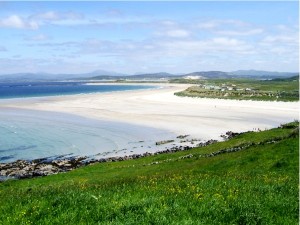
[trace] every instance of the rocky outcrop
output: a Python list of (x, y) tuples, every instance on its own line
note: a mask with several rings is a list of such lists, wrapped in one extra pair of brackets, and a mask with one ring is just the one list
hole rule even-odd
[(233, 138), (241, 134), (241, 133), (234, 132), (230, 131), (227, 131), (224, 136), (224, 134), (220, 135), (220, 137), (224, 138), (226, 140), (232, 139)]
[(38, 159), (31, 161), (20, 160), (10, 163), (0, 163), (0, 176), (11, 178), (15, 178), (19, 179), (30, 178), (40, 176), (45, 176), (59, 173), (60, 172), (65, 172), (79, 167), (85, 165), (84, 161), (88, 157), (74, 157), (76, 158), (60, 159), (56, 159), (51, 161), (44, 159)]
[(165, 141), (160, 141), (156, 142), (156, 145), (161, 145), (169, 143), (174, 142), (174, 140), (163, 140)]
[(175, 138), (182, 139), (183, 139), (189, 136), (190, 135), (180, 135)]
[[(154, 153), (146, 152), (142, 154), (134, 154), (127, 156), (118, 156), (106, 158), (97, 159), (93, 159), (86, 157), (75, 157), (63, 158), (66, 156), (59, 156), (54, 159), (44, 158), (32, 160), (33, 161), (20, 160), (10, 163), (0, 163), (0, 177), (21, 179), (52, 175), (58, 173), (70, 171), (76, 168), (90, 164), (111, 162), (115, 162), (135, 159), (161, 154), (167, 154), (176, 152), (181, 151), (185, 151), (194, 148), (187, 145), (182, 145), (178, 146), (175, 146), (162, 151), (158, 151)], [(218, 142), (215, 140), (210, 140), (200, 143), (196, 146), (202, 147)]]

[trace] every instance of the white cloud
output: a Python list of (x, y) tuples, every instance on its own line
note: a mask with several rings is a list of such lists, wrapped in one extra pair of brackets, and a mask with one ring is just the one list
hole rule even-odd
[(255, 29), (245, 30), (224, 30), (216, 31), (216, 33), (221, 35), (236, 36), (246, 36), (260, 34), (264, 32), (264, 30), (259, 28)]
[(37, 19), (44, 20), (58, 20), (59, 18), (59, 17), (58, 13), (57, 13), (53, 11), (49, 11), (44, 13), (34, 15), (30, 17)]
[[(99, 68), (110, 70), (117, 68), (122, 68), (123, 72), (138, 70), (151, 71), (162, 71), (171, 69), (167, 72), (182, 70), (183, 72), (195, 70), (222, 69), (230, 68), (239, 69), (244, 66), (256, 68), (255, 65), (263, 65), (280, 68), (283, 62), (290, 62), (289, 67), (293, 66), (299, 57), (296, 49), (299, 48), (298, 35), (294, 31), (299, 29), (289, 26), (278, 25), (278, 27), (265, 27), (236, 20), (210, 20), (192, 23), (175, 20), (159, 20), (149, 17), (142, 17), (119, 15), (117, 11), (111, 13), (115, 15), (84, 16), (70, 12), (48, 11), (33, 15), (27, 17), (15, 15), (0, 20), (0, 26), (28, 29), (35, 29), (29, 23), (35, 24), (37, 28), (49, 25), (70, 26), (80, 26), (80, 29), (69, 29), (70, 35), (74, 41), (67, 42), (63, 36), (60, 40), (61, 33), (55, 33), (55, 41), (43, 42), (49, 40), (52, 30), (43, 29), (40, 34), (26, 34), (24, 39), (31, 42), (24, 43), (30, 55), (44, 60), (43, 62), (36, 59), (19, 61), (11, 61), (7, 68), (15, 69), (11, 66), (18, 63), (28, 69), (27, 65), (36, 66), (39, 70), (47, 71), (62, 68), (67, 72), (74, 71), (88, 71)], [(85, 32), (87, 28), (95, 31), (102, 30), (98, 32)], [(6, 51), (0, 45), (0, 51)]]
[(95, 39), (89, 39), (82, 41), (75, 42), (49, 43), (37, 44), (34, 46), (42, 46), (49, 49), (53, 52), (64, 52), (76, 55), (95, 55), (95, 57), (113, 57), (121, 59), (147, 58), (150, 61), (162, 56), (171, 57), (197, 57), (209, 54), (214, 55), (224, 54), (222, 55), (230, 55), (237, 54), (235, 55), (255, 54), (255, 47), (244, 41), (234, 38), (221, 37), (209, 38), (204, 40), (198, 39), (183, 39), (179, 38), (171, 39), (160, 38), (151, 38), (140, 41), (132, 41), (128, 40), (118, 41), (114, 41)]
[(224, 55), (229, 54), (229, 55), (234, 54), (253, 54), (253, 47), (245, 42), (237, 39), (221, 37), (214, 38), (203, 40), (186, 40), (163, 42), (160, 43), (160, 48), (166, 52), (164, 54), (176, 56), (187, 56), (196, 57), (201, 55), (214, 54), (220, 54)]
[(285, 60), (290, 61), (295, 60), (299, 60), (299, 28), (296, 26), (279, 25), (272, 28), (272, 32), (268, 32), (268, 35), (267, 35), (261, 39), (261, 40), (258, 44), (260, 51), (261, 52), (266, 55), (272, 54), (273, 56), (279, 58), (280, 56), (282, 62)]
[(186, 31), (188, 30), (180, 29), (175, 29), (173, 30), (169, 30), (165, 32), (165, 35), (169, 37), (176, 38), (183, 38), (188, 37), (190, 36), (190, 32)]
[(199, 22), (201, 23), (197, 23), (193, 26), (197, 29), (201, 29), (203, 33), (203, 31), (207, 31), (212, 33), (213, 34), (229, 36), (248, 36), (262, 34), (265, 30), (261, 28), (256, 25), (248, 23), (238, 20), (208, 20), (210, 21)]
[(248, 26), (249, 24), (239, 20), (206, 20), (208, 21), (203, 21), (199, 22), (194, 25), (196, 28), (205, 29), (214, 29), (221, 26), (226, 26), (243, 27)]
[(278, 35), (268, 36), (264, 38), (262, 42), (266, 44), (273, 44), (277, 43), (290, 44), (298, 44), (299, 38), (297, 34), (291, 35), (286, 35), (282, 34), (284, 35)]
[[(0, 27), (12, 28), (19, 29), (37, 29), (41, 26), (46, 24), (53, 23), (53, 24), (58, 23), (64, 25), (64, 22), (66, 25), (73, 24), (74, 25), (74, 21), (78, 21), (75, 24), (81, 24), (84, 17), (82, 14), (80, 14), (72, 12), (63, 12), (47, 11), (47, 12), (36, 14), (30, 15), (26, 17), (15, 14), (13, 14), (4, 18), (0, 19)], [(87, 23), (85, 20), (85, 24)]]
[(192, 30), (189, 24), (180, 23), (170, 20), (162, 20), (158, 21), (153, 21), (148, 25), (154, 30), (153, 34), (158, 37), (165, 38), (185, 38), (190, 37), (193, 31)]
[(31, 15), (30, 18), (41, 21), (51, 21), (68, 20), (74, 20), (83, 19), (84, 17), (83, 15), (78, 13), (72, 12), (60, 12), (52, 11), (48, 11), (43, 13), (35, 14)]
[(218, 26), (219, 24), (217, 22), (213, 21), (208, 21), (206, 22), (201, 22), (197, 24), (196, 25), (197, 28), (204, 29), (212, 29)]
[(21, 16), (15, 15), (11, 15), (11, 16), (1, 19), (0, 20), (0, 27), (14, 28), (21, 29), (38, 29), (39, 27), (38, 23), (35, 21), (20, 17)]
[(225, 38), (221, 37), (222, 38), (218, 37), (220, 38), (214, 38), (210, 41), (207, 42), (210, 43), (214, 45), (215, 44), (221, 46), (238, 46), (244, 43), (236, 39)]
[(50, 11), (31, 15), (30, 18), (35, 20), (36, 21), (41, 25), (53, 24), (54, 25), (68, 26), (85, 25), (91, 24), (91, 22), (85, 19), (84, 20), (84, 15), (79, 13), (73, 12), (64, 12)]

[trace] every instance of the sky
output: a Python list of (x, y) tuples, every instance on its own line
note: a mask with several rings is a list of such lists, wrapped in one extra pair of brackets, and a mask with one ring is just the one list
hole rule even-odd
[(227, 1), (200, 1), (186, 2), (182, 1), (152, 2), (135, 2), (98, 1), (86, 2), (82, 1), (50, 2), (9, 2), (1, 1), (0, 6), (0, 74), (28, 72), (36, 73), (40, 72), (53, 73), (85, 73), (97, 70), (115, 71), (128, 74), (161, 72), (178, 73), (187, 73), (197, 71), (230, 71), (251, 69), (260, 70), (288, 72), (299, 72), (299, 1)]

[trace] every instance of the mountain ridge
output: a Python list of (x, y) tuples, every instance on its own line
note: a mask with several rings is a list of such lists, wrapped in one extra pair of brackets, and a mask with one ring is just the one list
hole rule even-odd
[(300, 74), (297, 72), (281, 72), (273, 71), (251, 70), (238, 70), (230, 72), (218, 71), (199, 71), (182, 74), (175, 74), (164, 72), (150, 73), (132, 74), (128, 74), (111, 71), (101, 70), (96, 70), (88, 73), (74, 74), (54, 74), (42, 72), (36, 73), (24, 73), (4, 74), (0, 75), (0, 82), (21, 81), (19, 82), (28, 81), (45, 81), (68, 80), (74, 79), (77, 80), (102, 80), (107, 79), (111, 80), (120, 79), (150, 79), (169, 79), (176, 78), (197, 77), (200, 79), (207, 79), (246, 78), (270, 79), (273, 78), (282, 78), (295, 76)]

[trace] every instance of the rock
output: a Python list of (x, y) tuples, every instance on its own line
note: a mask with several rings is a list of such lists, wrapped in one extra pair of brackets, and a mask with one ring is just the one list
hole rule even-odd
[[(102, 158), (97, 161), (101, 163), (107, 162), (108, 161), (104, 158)], [(94, 162), (96, 161), (95, 159)]]
[(29, 178), (33, 177), (32, 176), (32, 173), (28, 173), (28, 171), (22, 170), (18, 170), (14, 171), (9, 174), (8, 173), (8, 177), (12, 177), (20, 179)]
[(147, 152), (143, 154), (144, 157), (151, 156), (153, 154), (151, 153)]
[(65, 167), (72, 167), (72, 164), (71, 163), (67, 163), (62, 165)]
[(241, 134), (242, 133), (231, 132), (233, 131), (227, 131), (225, 135), (219, 135), (226, 140), (232, 139), (233, 138)]
[(190, 135), (180, 135), (175, 138), (182, 139), (183, 139), (189, 136)]
[(179, 157), (179, 159), (181, 159), (192, 158), (193, 156), (194, 155), (191, 154), (187, 155)]
[(170, 143), (175, 141), (173, 140), (163, 140), (165, 141), (160, 141), (155, 143), (156, 145), (160, 145)]

